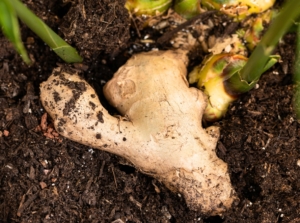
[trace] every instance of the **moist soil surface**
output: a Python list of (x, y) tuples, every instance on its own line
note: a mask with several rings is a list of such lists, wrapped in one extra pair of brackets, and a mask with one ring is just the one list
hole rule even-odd
[[(221, 136), (217, 148), (217, 155), (228, 164), (231, 180), (239, 198), (238, 202), (222, 216), (204, 216), (188, 209), (182, 196), (171, 192), (155, 179), (143, 174), (120, 158), (114, 155), (72, 142), (60, 136), (54, 131), (51, 119), (47, 117), (39, 99), (39, 84), (48, 78), (53, 69), (64, 63), (40, 39), (25, 26), (21, 25), (22, 38), (33, 62), (31, 66), (25, 65), (10, 43), (0, 33), (0, 198), (0, 222), (163, 222), (224, 222), (229, 223), (251, 222), (255, 223), (290, 222), (300, 222), (300, 125), (293, 110), (293, 88), (292, 75), (294, 56), (294, 37), (291, 33), (284, 38), (277, 49), (283, 60), (263, 75), (256, 88), (245, 94), (230, 106), (228, 113), (221, 121), (213, 123), (221, 128)], [(128, 51), (149, 50), (149, 46), (133, 44), (138, 35), (130, 26), (129, 15), (123, 7), (124, 2), (104, 0), (100, 2), (86, 1), (50, 0), (38, 1), (26, 0), (25, 3), (52, 28), (78, 49), (85, 59), (83, 64), (75, 64), (72, 69), (80, 70), (83, 75), (99, 93), (102, 102), (112, 114), (118, 114), (105, 101), (100, 91), (104, 84), (129, 56)], [(217, 29), (220, 35), (225, 30)]]

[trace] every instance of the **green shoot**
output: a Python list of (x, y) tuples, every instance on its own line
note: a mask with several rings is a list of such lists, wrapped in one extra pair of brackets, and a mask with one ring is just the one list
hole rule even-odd
[[(255, 86), (262, 74), (279, 60), (279, 56), (273, 56), (271, 55), (279, 41), (288, 30), (294, 21), (300, 14), (300, 0), (288, 0), (284, 5), (278, 15), (274, 19), (265, 34), (255, 48), (249, 59), (244, 64), (239, 62), (242, 60), (236, 55), (221, 55), (217, 58), (215, 54), (207, 61), (217, 60), (213, 63), (205, 63), (201, 69), (195, 68), (190, 75), (190, 83), (197, 82), (199, 88), (204, 88), (209, 98), (209, 104), (204, 115), (208, 121), (213, 121), (222, 117), (226, 112), (229, 104), (241, 94), (249, 91)], [(214, 67), (219, 64), (221, 65), (218, 72)], [(299, 74), (296, 81), (300, 81), (300, 67), (299, 70)], [(300, 98), (299, 94), (298, 91), (296, 96)], [(202, 81), (204, 77), (206, 81)], [(222, 95), (226, 93), (226, 97)]]
[(300, 15), (300, 0), (288, 0), (285, 4), (280, 12), (276, 18), (275, 18), (265, 34), (249, 58), (247, 63), (240, 72), (241, 78), (242, 78), (249, 83), (254, 82), (252, 81), (257, 81), (260, 77), (259, 73), (263, 72), (271, 54), (279, 41), (288, 30), (291, 26), (296, 18)]
[(26, 64), (30, 64), (30, 60), (21, 39), (21, 35), (19, 31), (19, 25), (17, 16), (15, 11), (14, 8), (9, 0), (1, 0), (0, 3), (0, 25), (2, 28), (3, 32), (7, 38), (11, 41), (14, 46), (16, 50), (21, 56)]
[(291, 26), (296, 18), (300, 15), (300, 0), (288, 0), (285, 4), (279, 14), (275, 17), (267, 31), (250, 56), (246, 64), (240, 71), (235, 74), (229, 79), (227, 83), (234, 92), (244, 93), (252, 89), (255, 85), (261, 76), (266, 70), (266, 66), (270, 67), (270, 65), (273, 65), (272, 61), (275, 62), (274, 57), (270, 58), (271, 55), (276, 46), (279, 41), (288, 30)]
[[(0, 0), (0, 4), (1, 3), (7, 7), (11, 6), (13, 9), (13, 11), (11, 10), (6, 11), (4, 8), (2, 10), (7, 14), (14, 12), (21, 20), (24, 23), (35, 33), (46, 43), (47, 43), (52, 50), (67, 63), (71, 63), (82, 62), (82, 59), (76, 50), (67, 43), (60, 37), (50, 28), (39, 18), (21, 2), (18, 0)], [(9, 24), (2, 22), (3, 30), (9, 29)], [(21, 40), (14, 37), (13, 40), (16, 40), (13, 45), (20, 45)], [(17, 24), (10, 24), (14, 27), (11, 29), (18, 29), (18, 26), (14, 26)], [(8, 36), (12, 34), (7, 35)]]

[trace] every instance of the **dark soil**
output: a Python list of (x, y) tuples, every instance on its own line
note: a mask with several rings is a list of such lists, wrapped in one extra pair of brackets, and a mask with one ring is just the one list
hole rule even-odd
[[(171, 192), (154, 179), (141, 173), (116, 156), (81, 145), (57, 136), (52, 130), (51, 120), (42, 123), (42, 127), (36, 128), (41, 124), (42, 116), (45, 112), (39, 101), (39, 84), (49, 76), (54, 68), (63, 63), (41, 40), (26, 27), (22, 26), (22, 36), (31, 58), (34, 62), (30, 67), (26, 66), (15, 52), (10, 43), (0, 33), (0, 222), (111, 222), (120, 219), (124, 222), (221, 222), (232, 223), (249, 222), (258, 223), (285, 222), (300, 223), (300, 125), (295, 116), (292, 106), (293, 85), (292, 80), (292, 65), (294, 58), (294, 35), (287, 35), (278, 48), (283, 60), (259, 80), (259, 87), (244, 95), (232, 105), (225, 119), (214, 124), (221, 127), (221, 138), (218, 144), (218, 154), (229, 166), (232, 183), (237, 192), (240, 202), (223, 216), (206, 217), (188, 209), (182, 197)], [(100, 93), (103, 85), (128, 57), (125, 48), (132, 47), (129, 29), (129, 16), (122, 6), (123, 1), (84, 1), (50, 0), (38, 1), (26, 0), (27, 5), (50, 26), (80, 50), (81, 55), (85, 57), (84, 65), (75, 65)], [(84, 20), (90, 21), (86, 26)]]

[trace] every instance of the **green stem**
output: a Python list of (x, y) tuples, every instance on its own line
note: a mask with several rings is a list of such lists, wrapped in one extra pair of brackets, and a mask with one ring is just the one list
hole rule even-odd
[(299, 16), (300, 12), (300, 0), (289, 0), (285, 2), (285, 3), (281, 11), (278, 15), (274, 20), (261, 40), (251, 55), (247, 63), (240, 72), (241, 79), (246, 81), (250, 84), (253, 82), (259, 81), (258, 80), (262, 74), (271, 54), (279, 41), (289, 28), (292, 24), (295, 19)]
[(49, 45), (49, 47), (53, 49), (53, 51), (65, 61), (69, 63), (80, 62), (83, 60), (79, 55), (77, 51), (67, 43), (60, 37), (40, 19), (18, 0), (10, 0), (11, 3), (14, 7), (19, 18), (35, 33), (45, 42)]

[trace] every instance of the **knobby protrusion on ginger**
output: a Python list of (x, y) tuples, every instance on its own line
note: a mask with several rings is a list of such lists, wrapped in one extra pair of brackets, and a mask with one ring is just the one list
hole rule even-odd
[(202, 115), (207, 103), (206, 98), (203, 93), (195, 88), (189, 88), (186, 78), (186, 66), (188, 59), (184, 52), (164, 51), (137, 54), (116, 72), (112, 80), (108, 82), (104, 88), (104, 93), (108, 101), (118, 109), (123, 118), (112, 117), (101, 104), (95, 92), (90, 85), (76, 74), (71, 74), (60, 68), (55, 69), (49, 79), (41, 85), (41, 100), (45, 108), (54, 120), (55, 127), (60, 134), (74, 141), (119, 155), (129, 160), (142, 172), (152, 176), (162, 182), (171, 190), (183, 195), (190, 209), (197, 210), (209, 215), (220, 214), (230, 208), (235, 198), (235, 193), (231, 185), (227, 169), (227, 164), (217, 157), (215, 151), (217, 141), (219, 137), (219, 130), (215, 127), (203, 129), (201, 123)]
[(208, 104), (205, 111), (203, 115), (203, 119), (210, 122), (218, 120), (225, 115), (230, 104), (237, 99), (239, 95), (244, 92), (233, 91), (235, 89), (228, 87), (227, 81), (237, 72), (241, 70), (248, 60), (249, 59), (241, 55), (228, 53), (222, 53), (220, 54), (212, 55), (206, 58), (201, 65), (197, 66), (190, 72), (189, 77), (189, 83), (192, 84), (197, 83), (197, 87), (203, 90), (208, 97)]

